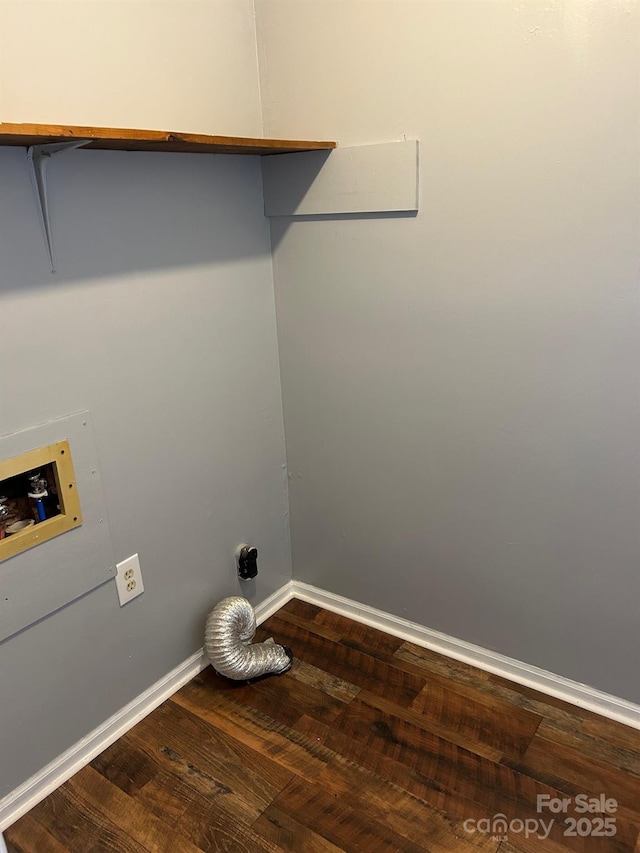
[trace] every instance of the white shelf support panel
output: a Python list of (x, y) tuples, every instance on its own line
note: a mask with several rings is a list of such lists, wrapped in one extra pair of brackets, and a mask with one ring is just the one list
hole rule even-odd
[(265, 215), (269, 217), (385, 213), (417, 213), (419, 206), (419, 144), (417, 140), (402, 141), (338, 148), (332, 152), (316, 151), (293, 155), (286, 154), (263, 157), (261, 161), (265, 204)]
[(31, 180), (34, 191), (45, 242), (51, 266), (51, 271), (55, 274), (55, 268), (50, 219), (48, 204), (46, 174), (46, 166), (49, 159), (56, 154), (72, 149), (81, 147), (92, 141), (88, 139), (74, 139), (76, 140), (30, 146), (27, 150), (27, 157), (30, 167)]

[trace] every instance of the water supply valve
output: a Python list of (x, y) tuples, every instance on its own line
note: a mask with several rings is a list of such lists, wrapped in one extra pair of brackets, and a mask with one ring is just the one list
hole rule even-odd
[(257, 561), (258, 551), (256, 547), (245, 544), (241, 544), (236, 551), (236, 555), (239, 579), (244, 580), (248, 580), (254, 578), (258, 573)]

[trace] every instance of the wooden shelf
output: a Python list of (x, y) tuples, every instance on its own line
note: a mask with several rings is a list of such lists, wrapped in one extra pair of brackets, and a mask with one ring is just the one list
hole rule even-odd
[(269, 155), (334, 149), (337, 143), (331, 141), (313, 141), (234, 137), (133, 129), (108, 128), (85, 126), (15, 123), (0, 123), (0, 146), (16, 146), (26, 148), (36, 200), (52, 272), (55, 272), (54, 256), (47, 196), (46, 172), (45, 167), (50, 158), (60, 152), (80, 147), (96, 149), (156, 152), (263, 155)]
[(219, 136), (147, 130), (55, 125), (0, 123), (0, 145), (25, 147), (85, 139), (91, 140), (83, 148), (137, 151), (266, 155), (318, 150), (330, 150), (336, 147), (336, 143), (332, 141), (291, 140)]

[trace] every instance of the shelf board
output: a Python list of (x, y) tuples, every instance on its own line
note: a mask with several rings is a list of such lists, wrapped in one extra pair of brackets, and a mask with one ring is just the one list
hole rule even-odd
[(135, 151), (160, 151), (169, 152), (267, 155), (319, 150), (330, 150), (336, 147), (336, 143), (332, 141), (291, 140), (218, 136), (148, 130), (37, 124), (0, 123), (0, 146), (30, 146), (84, 139), (92, 140), (84, 148)]

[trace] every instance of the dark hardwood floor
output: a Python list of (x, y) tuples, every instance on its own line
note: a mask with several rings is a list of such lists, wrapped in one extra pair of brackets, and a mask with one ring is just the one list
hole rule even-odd
[(640, 732), (457, 662), (303, 602), (292, 601), (260, 628), (257, 640), (270, 636), (294, 649), (295, 663), (290, 673), (248, 685), (225, 681), (208, 668), (4, 833), (10, 853), (195, 853), (209, 851), (229, 853), (384, 853), (472, 853), (478, 851), (509, 853), (577, 851), (630, 853), (640, 850)]

